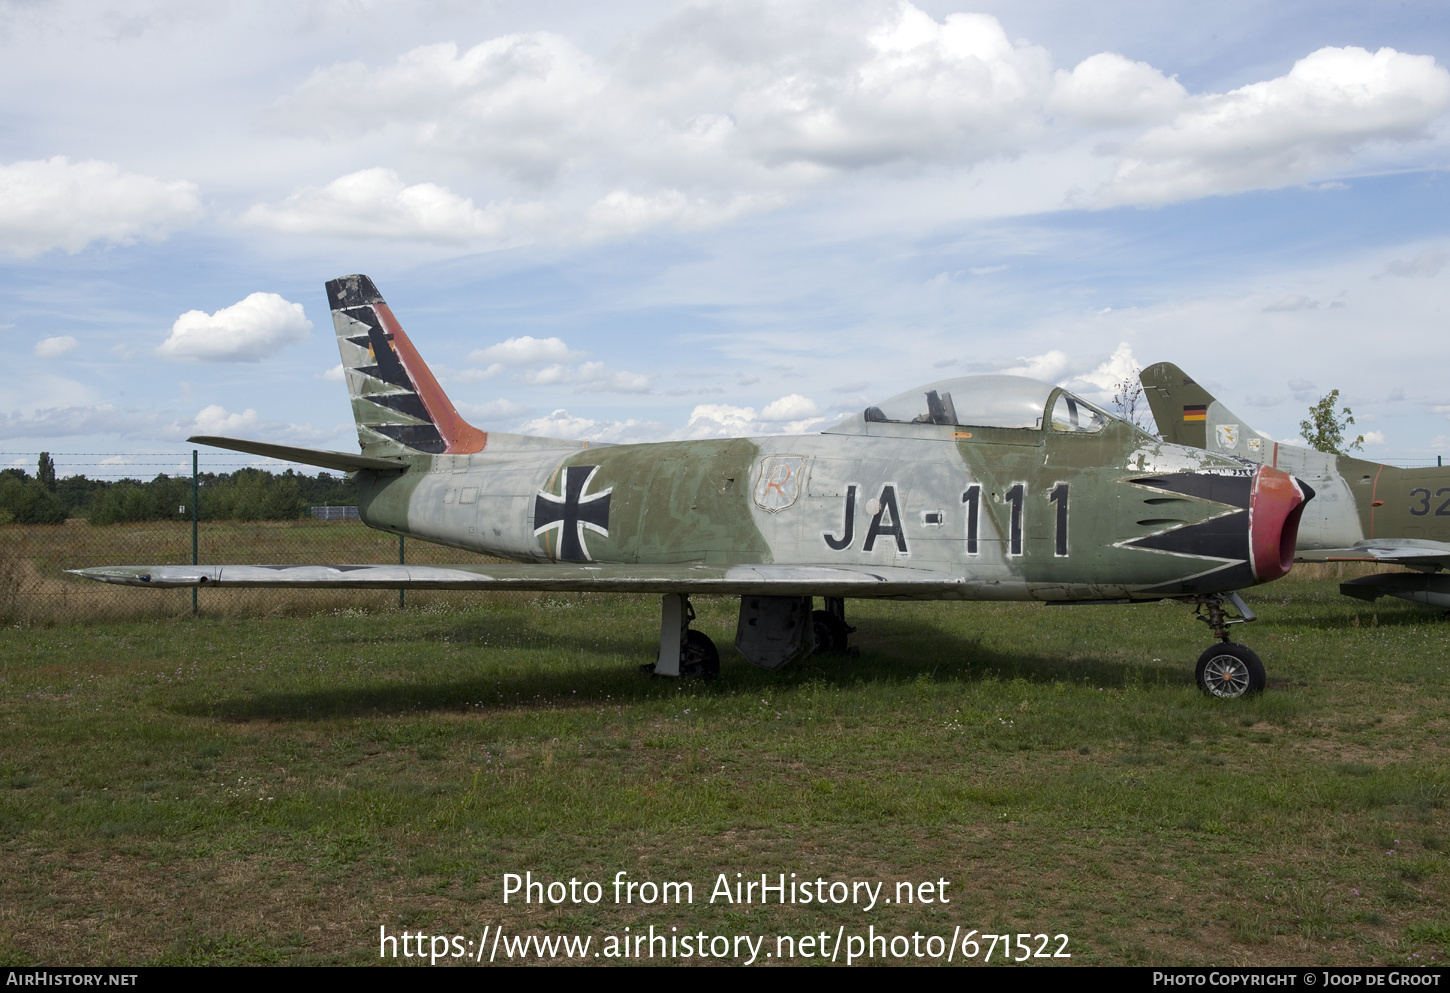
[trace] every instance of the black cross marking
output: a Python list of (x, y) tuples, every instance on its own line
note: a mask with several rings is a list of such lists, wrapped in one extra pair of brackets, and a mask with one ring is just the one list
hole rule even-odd
[(607, 536), (611, 488), (585, 497), (585, 493), (599, 466), (569, 466), (565, 470), (561, 496), (538, 490), (534, 510), (534, 533), (538, 535), (552, 528), (559, 528), (560, 535), (557, 559), (563, 561), (591, 561), (584, 540), (585, 528)]

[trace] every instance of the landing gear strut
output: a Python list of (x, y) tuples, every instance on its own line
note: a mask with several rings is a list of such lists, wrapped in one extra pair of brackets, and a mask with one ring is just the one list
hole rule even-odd
[(711, 639), (702, 632), (691, 629), (688, 624), (695, 619), (695, 613), (686, 594), (667, 594), (662, 597), (662, 618), (659, 654), (657, 662), (640, 666), (642, 672), (655, 675), (713, 680), (719, 675), (719, 653)]
[[(1194, 598), (1196, 618), (1207, 624), (1220, 643), (1210, 648), (1200, 656), (1195, 671), (1198, 685), (1205, 693), (1223, 699), (1239, 698), (1261, 692), (1266, 684), (1266, 674), (1262, 662), (1252, 650), (1241, 644), (1229, 642), (1228, 627), (1233, 624), (1253, 622), (1257, 618), (1236, 592)], [(1239, 616), (1231, 618), (1225, 609), (1225, 603), (1233, 607)]]
[(825, 609), (812, 611), (812, 618), (815, 647), (813, 654), (848, 654), (851, 650), (848, 645), (849, 635), (857, 629), (848, 624), (845, 617), (844, 597), (824, 597)]

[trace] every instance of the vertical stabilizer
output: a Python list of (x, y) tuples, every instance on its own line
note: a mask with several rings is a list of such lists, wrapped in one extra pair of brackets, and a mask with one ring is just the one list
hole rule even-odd
[(461, 417), (430, 371), (368, 276), (351, 275), (328, 281), (326, 287), (362, 451), (372, 457), (420, 452), (432, 454), (464, 454), (482, 451), (488, 436)]
[(1152, 365), (1142, 370), (1140, 376), (1146, 397), (1163, 438), (1170, 443), (1207, 450), (1273, 465), (1273, 442), (1266, 440), (1178, 367), (1166, 362)]

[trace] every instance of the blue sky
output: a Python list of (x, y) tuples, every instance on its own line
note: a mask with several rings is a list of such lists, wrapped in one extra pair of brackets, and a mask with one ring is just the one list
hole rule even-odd
[(152, 3), (0, 2), (0, 331), (14, 360), (0, 392), (0, 464), (29, 463), (33, 451), (114, 453), (120, 469), (141, 452), (189, 452), (186, 435), (204, 431), (349, 450), (356, 446), (322, 290), (325, 279), (357, 271), (371, 274), (461, 410), (480, 427), (624, 441), (814, 430), (876, 398), (946, 375), (1011, 369), (1102, 397), (1132, 366), (1170, 359), (1203, 381), (1255, 428), (1287, 441), (1314, 399), (1336, 387), (1354, 410), (1370, 456), (1413, 458), (1449, 454), (1450, 131), (1450, 18), (1439, 4), (905, 3)]

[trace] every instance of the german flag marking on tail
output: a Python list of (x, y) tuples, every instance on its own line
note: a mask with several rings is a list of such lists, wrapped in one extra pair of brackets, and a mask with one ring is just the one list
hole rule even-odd
[(1194, 421), (1206, 421), (1207, 405), (1198, 404), (1200, 405), (1184, 405), (1183, 410), (1183, 419), (1185, 422)]

